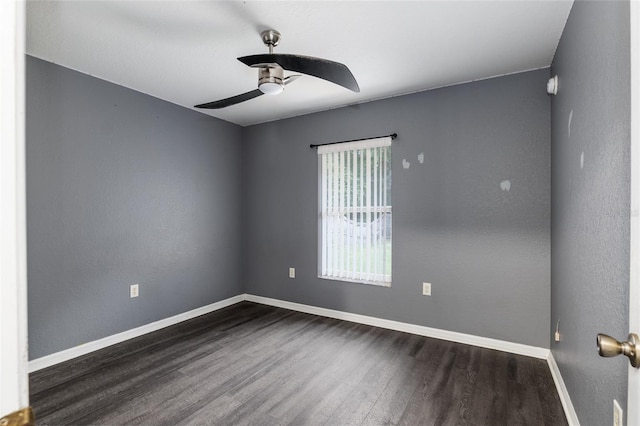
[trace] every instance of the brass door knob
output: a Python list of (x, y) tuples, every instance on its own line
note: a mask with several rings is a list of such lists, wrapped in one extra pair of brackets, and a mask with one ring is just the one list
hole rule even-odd
[(636, 368), (640, 367), (640, 340), (638, 335), (632, 333), (628, 335), (628, 340), (623, 342), (619, 342), (615, 339), (605, 334), (597, 334), (597, 346), (599, 355), (603, 357), (613, 357), (622, 354), (628, 357), (632, 366)]

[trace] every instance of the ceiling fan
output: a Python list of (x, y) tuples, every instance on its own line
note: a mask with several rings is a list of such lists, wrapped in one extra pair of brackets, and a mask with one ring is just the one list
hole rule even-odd
[(344, 64), (320, 58), (289, 54), (273, 54), (273, 48), (279, 44), (281, 36), (279, 32), (271, 29), (261, 32), (262, 42), (269, 48), (269, 53), (241, 57), (237, 59), (252, 68), (258, 68), (258, 89), (228, 98), (203, 104), (195, 105), (195, 108), (210, 109), (218, 109), (234, 105), (255, 98), (264, 94), (276, 95), (282, 92), (286, 86), (297, 79), (300, 75), (291, 75), (284, 78), (284, 70), (297, 72), (317, 77), (337, 84), (355, 92), (360, 92), (358, 84), (351, 72)]

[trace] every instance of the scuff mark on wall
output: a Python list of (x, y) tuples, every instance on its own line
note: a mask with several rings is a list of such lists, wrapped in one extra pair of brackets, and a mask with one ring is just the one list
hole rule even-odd
[(423, 152), (418, 155), (418, 160), (420, 164), (423, 164), (424, 162), (424, 154)]
[(409, 169), (410, 165), (410, 164), (405, 158), (404, 160), (403, 158), (402, 163), (404, 169)]
[(573, 108), (570, 112), (568, 120), (568, 125), (567, 123), (568, 131), (568, 136), (570, 139), (571, 135), (571, 127), (573, 115), (574, 111), (573, 110)]
[(505, 180), (500, 183), (500, 186), (503, 191), (510, 191), (511, 184), (510, 180)]

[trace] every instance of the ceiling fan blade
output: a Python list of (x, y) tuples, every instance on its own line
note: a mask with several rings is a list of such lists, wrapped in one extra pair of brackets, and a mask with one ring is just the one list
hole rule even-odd
[(231, 97), (220, 100), (194, 106), (195, 108), (208, 109), (218, 109), (233, 105), (255, 98), (264, 94), (262, 91), (257, 89), (252, 91)]
[(358, 84), (351, 72), (344, 64), (320, 58), (288, 54), (257, 54), (238, 58), (238, 60), (251, 67), (263, 67), (269, 64), (277, 64), (284, 69), (310, 75), (332, 82), (355, 92), (360, 92)]

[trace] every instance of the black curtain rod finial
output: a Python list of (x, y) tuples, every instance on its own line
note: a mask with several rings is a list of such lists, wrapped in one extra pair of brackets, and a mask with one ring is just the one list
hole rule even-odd
[(377, 139), (382, 138), (391, 137), (392, 140), (397, 138), (397, 133), (393, 133), (389, 135), (388, 135), (365, 138), (349, 140), (319, 144), (312, 144), (311, 143), (310, 148), (316, 148), (321, 146), (346, 143), (353, 142), (354, 142), (372, 139)]

